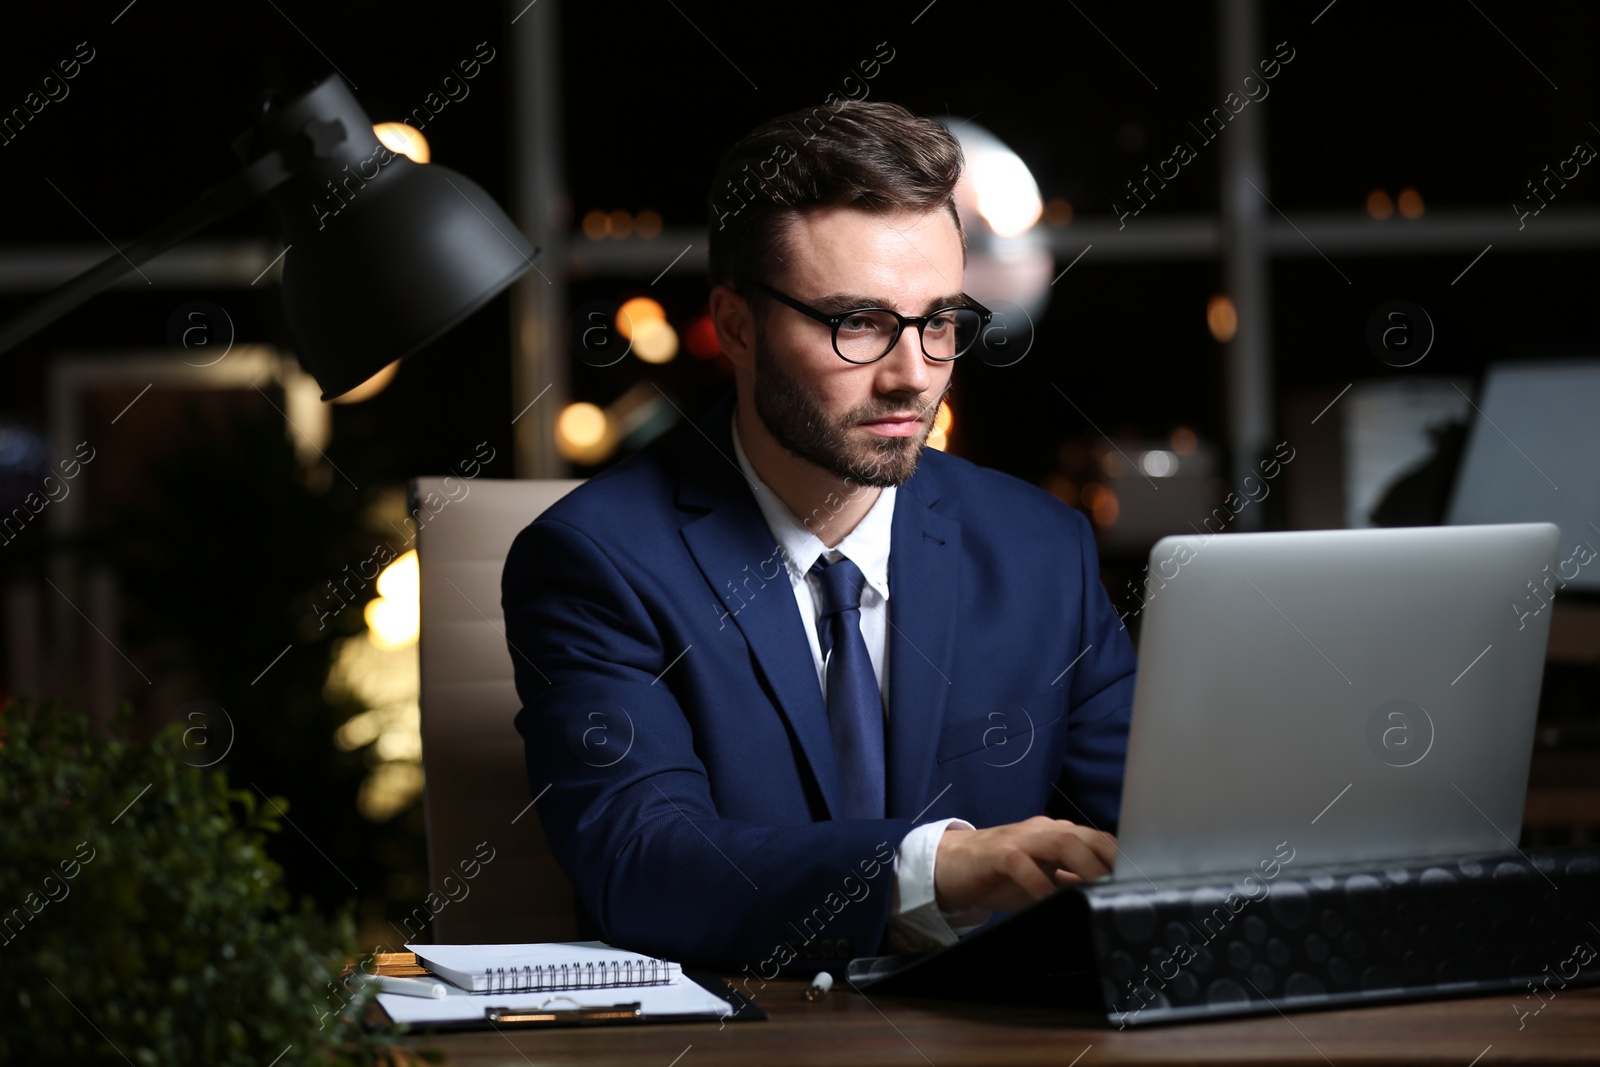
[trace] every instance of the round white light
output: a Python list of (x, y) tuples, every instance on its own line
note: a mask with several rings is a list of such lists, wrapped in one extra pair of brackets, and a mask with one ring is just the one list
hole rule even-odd
[(1151, 450), (1142, 454), (1140, 464), (1145, 473), (1152, 477), (1168, 477), (1176, 472), (1178, 465), (1178, 458), (1174, 453), (1163, 450)]
[(973, 182), (976, 189), (979, 212), (1001, 238), (1017, 236), (1031, 228), (1041, 216), (1043, 207), (1038, 188), (1028, 167), (1016, 154), (1008, 149), (1000, 148), (976, 153), (970, 162)]

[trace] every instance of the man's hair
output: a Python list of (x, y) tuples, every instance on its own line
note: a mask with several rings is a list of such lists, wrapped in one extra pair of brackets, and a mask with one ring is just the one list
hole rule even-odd
[(787, 224), (808, 210), (843, 205), (879, 214), (898, 210), (929, 211), (944, 207), (962, 232), (952, 193), (964, 167), (960, 145), (944, 126), (890, 102), (846, 101), (792, 112), (759, 125), (728, 150), (717, 166), (709, 198), (709, 272), (712, 285), (768, 280), (788, 257), (784, 241)]

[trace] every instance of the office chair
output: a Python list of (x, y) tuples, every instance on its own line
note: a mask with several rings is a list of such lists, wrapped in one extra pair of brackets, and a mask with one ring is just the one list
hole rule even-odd
[(581, 481), (417, 478), (411, 482), (411, 513), (419, 523), (421, 723), (430, 897), (405, 932), (420, 928), (422, 918), (431, 918), (433, 943), (519, 942), (573, 940), (576, 936), (573, 889), (551, 854), (532, 802), (525, 770), (523, 743), (512, 722), (520, 704), (513, 682), (513, 664), (504, 633), (500, 588), (504, 559), (518, 532)]

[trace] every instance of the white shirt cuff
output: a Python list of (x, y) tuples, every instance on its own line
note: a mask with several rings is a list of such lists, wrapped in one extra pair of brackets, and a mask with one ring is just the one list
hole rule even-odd
[(988, 921), (993, 911), (980, 907), (965, 907), (949, 912), (943, 911), (936, 902), (935, 865), (939, 841), (948, 828), (974, 830), (973, 825), (958, 817), (924, 824), (911, 830), (902, 841), (895, 858), (895, 880), (891, 891), (890, 948), (897, 953), (927, 952), (955, 943), (960, 936)]

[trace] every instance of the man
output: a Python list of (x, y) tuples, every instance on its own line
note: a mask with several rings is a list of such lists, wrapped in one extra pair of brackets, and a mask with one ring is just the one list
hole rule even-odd
[(521, 533), (505, 564), (503, 603), (523, 708), (517, 719), (544, 830), (599, 937), (640, 951), (773, 977), (781, 969), (940, 943), (1071, 882), (1105, 875), (1111, 867), (1133, 680), (1133, 651), (1101, 586), (1090, 528), (1080, 515), (1037, 488), (924, 447), (956, 357), (971, 345), (987, 314), (960, 291), (966, 249), (951, 194), (962, 167), (959, 146), (942, 127), (888, 103), (848, 103), (775, 120), (755, 129), (720, 162), (711, 200), (711, 312), (721, 347), (735, 367), (736, 393), (707, 419), (590, 480)]

